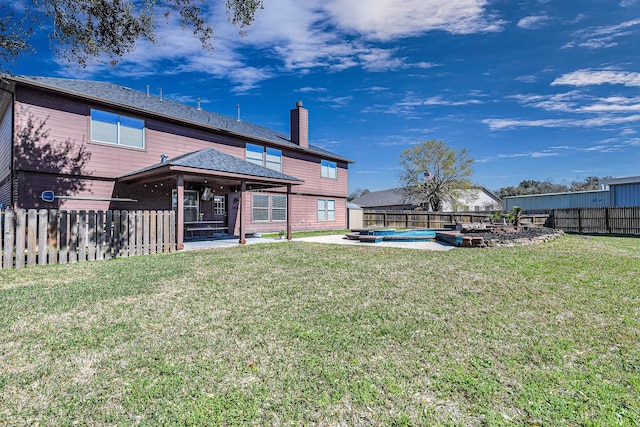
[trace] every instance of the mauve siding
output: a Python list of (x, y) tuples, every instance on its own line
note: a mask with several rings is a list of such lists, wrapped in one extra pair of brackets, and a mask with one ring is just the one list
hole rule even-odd
[[(46, 139), (34, 142), (37, 151), (19, 162), (20, 175), (17, 204), (21, 207), (32, 208), (42, 207), (64, 209), (104, 210), (109, 209), (171, 209), (171, 190), (176, 182), (166, 181), (162, 187), (123, 184), (115, 185), (113, 180), (119, 176), (160, 162), (162, 153), (170, 158), (207, 147), (244, 159), (246, 142), (267, 146), (264, 142), (247, 140), (196, 128), (192, 128), (172, 122), (78, 100), (68, 96), (55, 95), (22, 87), (17, 93), (17, 107), (20, 118), (18, 126), (24, 129), (30, 118), (36, 127), (43, 122)], [(322, 157), (279, 146), (283, 154), (283, 173), (304, 180), (304, 184), (292, 186), (292, 225), (294, 230), (319, 229), (338, 229), (346, 227), (346, 199), (348, 191), (348, 164), (338, 162), (338, 179), (322, 178), (320, 164)], [(90, 115), (91, 107), (145, 120), (145, 148), (138, 149), (90, 141)], [(45, 190), (53, 190), (58, 194), (71, 194), (89, 197), (115, 197), (136, 199), (138, 202), (63, 200), (58, 199), (52, 204), (42, 202), (38, 196)], [(49, 162), (42, 161), (44, 155), (38, 155), (38, 146), (44, 154), (48, 146), (57, 147), (65, 143), (69, 144), (69, 162), (64, 162), (58, 167)], [(261, 223), (251, 224), (251, 193), (247, 193), (247, 200), (244, 205), (248, 225), (256, 231), (277, 231), (286, 227), (286, 222)], [(317, 203), (317, 199), (336, 200), (336, 220), (317, 222)], [(59, 176), (69, 173), (70, 158), (83, 150), (91, 156), (83, 163), (77, 178)], [(228, 194), (229, 225), (232, 230), (236, 225), (237, 210), (233, 204), (234, 194)], [(200, 190), (201, 184), (186, 183), (185, 189)], [(284, 194), (287, 190), (283, 187), (264, 194)]]
[(3, 112), (0, 110), (1, 115), (0, 126), (0, 207), (3, 209), (10, 206), (11, 202), (11, 187), (10, 183), (11, 177), (11, 148), (12, 126), (12, 106), (10, 102), (8, 103), (2, 103), (6, 108)]
[[(347, 228), (347, 216), (346, 199), (323, 196), (309, 196), (297, 195), (294, 190), (290, 197), (291, 207), (291, 223), (293, 231), (343, 229)], [(243, 204), (244, 208), (243, 215), (246, 215), (247, 233), (258, 232), (268, 233), (277, 232), (286, 228), (286, 221), (263, 221), (255, 222), (251, 220), (252, 216), (252, 196), (256, 194), (270, 196), (282, 196), (287, 194), (285, 193), (259, 192), (261, 193), (246, 192), (246, 200)], [(336, 208), (335, 214), (337, 218), (333, 221), (318, 221), (317, 216), (317, 207), (319, 199), (328, 200), (335, 200)], [(237, 225), (235, 232), (239, 232)]]

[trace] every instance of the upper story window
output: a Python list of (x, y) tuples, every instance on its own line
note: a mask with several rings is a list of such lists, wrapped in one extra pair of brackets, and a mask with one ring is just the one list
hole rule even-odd
[(116, 114), (99, 110), (91, 109), (91, 140), (98, 142), (108, 143), (137, 148), (144, 148), (145, 144), (144, 135), (144, 121), (142, 120)]
[(321, 177), (328, 178), (337, 179), (337, 166), (336, 162), (326, 161), (328, 160), (322, 160), (321, 163)]
[(282, 154), (281, 150), (248, 143), (246, 145), (246, 161), (280, 172), (282, 172)]

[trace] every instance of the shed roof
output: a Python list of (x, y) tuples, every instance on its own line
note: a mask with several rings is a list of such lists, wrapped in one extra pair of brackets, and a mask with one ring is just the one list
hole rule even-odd
[(269, 142), (294, 149), (304, 151), (334, 159), (352, 163), (353, 161), (321, 148), (310, 144), (308, 149), (303, 148), (291, 141), (290, 137), (271, 129), (209, 111), (138, 91), (127, 87), (107, 82), (69, 79), (35, 76), (19, 76), (10, 78), (21, 83), (66, 93), (74, 96), (92, 99), (113, 104), (122, 108), (127, 108), (162, 116), (171, 119), (180, 121), (186, 124), (197, 125)]

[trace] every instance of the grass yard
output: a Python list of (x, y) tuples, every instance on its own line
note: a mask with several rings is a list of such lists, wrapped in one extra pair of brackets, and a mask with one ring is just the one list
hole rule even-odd
[(430, 252), (366, 246), (342, 246), (289, 242), (59, 266), (0, 271), (0, 425), (142, 425), (412, 425), (637, 426), (640, 419), (640, 239), (565, 236), (539, 246)]

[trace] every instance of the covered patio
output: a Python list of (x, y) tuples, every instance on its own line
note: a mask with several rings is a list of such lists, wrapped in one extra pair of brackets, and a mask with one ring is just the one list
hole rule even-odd
[[(207, 189), (226, 196), (230, 200), (228, 226), (231, 233), (231, 223), (238, 232), (240, 244), (246, 244), (247, 223), (251, 221), (249, 210), (246, 206), (248, 198), (247, 193), (277, 189), (286, 195), (286, 227), (287, 239), (292, 239), (291, 216), (291, 204), (292, 186), (302, 184), (302, 180), (222, 152), (211, 148), (206, 148), (197, 151), (184, 154), (170, 159), (163, 155), (160, 163), (120, 176), (117, 182), (119, 191), (124, 191), (144, 202), (141, 187), (150, 185), (176, 188), (172, 196), (176, 211), (176, 243), (179, 250), (184, 249), (185, 231), (185, 222), (192, 225), (196, 221), (202, 221), (202, 218), (197, 218), (193, 221), (185, 221), (185, 185), (189, 184), (191, 188)], [(237, 214), (237, 218), (230, 219), (233, 213)]]

